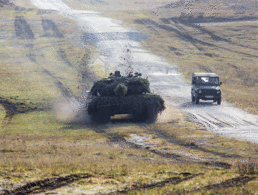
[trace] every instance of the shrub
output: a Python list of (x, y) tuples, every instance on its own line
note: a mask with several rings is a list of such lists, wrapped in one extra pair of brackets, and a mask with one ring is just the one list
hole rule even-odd
[(251, 160), (251, 159), (250, 157), (248, 161), (242, 161), (237, 162), (236, 166), (237, 170), (237, 171), (240, 175), (249, 174), (255, 174), (255, 171), (257, 167), (257, 162), (255, 160)]

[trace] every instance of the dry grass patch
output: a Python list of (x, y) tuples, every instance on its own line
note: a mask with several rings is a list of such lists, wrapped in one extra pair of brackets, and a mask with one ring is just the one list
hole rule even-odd
[(237, 172), (241, 175), (246, 175), (246, 174), (250, 175), (257, 174), (258, 168), (258, 160), (256, 159), (252, 159), (250, 156), (248, 160), (240, 160), (235, 163), (235, 169), (237, 169)]
[[(174, 193), (183, 189), (189, 191), (222, 182), (239, 175), (237, 168), (227, 169), (211, 164), (207, 166), (201, 161), (197, 160), (191, 161), (197, 156), (219, 162), (226, 162), (231, 164), (237, 160), (246, 159), (245, 157), (249, 155), (255, 159), (254, 150), (247, 149), (256, 145), (248, 142), (236, 141), (235, 145), (239, 147), (234, 151), (232, 156), (228, 153), (232, 152), (227, 144), (221, 146), (220, 150), (213, 151), (213, 145), (219, 141), (221, 143), (227, 143), (231, 139), (213, 135), (209, 132), (198, 130), (198, 127), (187, 126), (187, 123), (163, 124), (143, 125), (145, 124), (128, 124), (110, 124), (103, 126), (96, 127), (90, 126), (67, 128), (61, 128), (58, 130), (48, 130), (41, 135), (36, 130), (34, 136), (32, 131), (25, 134), (26, 130), (22, 132), (5, 133), (1, 135), (0, 150), (0, 166), (3, 173), (1, 179), (7, 187), (12, 183), (23, 182), (29, 182), (45, 178), (50, 178), (54, 176), (63, 176), (71, 174), (90, 174), (91, 178), (82, 178), (75, 182), (78, 190), (87, 190), (94, 189), (98, 192), (109, 192), (103, 189), (113, 190), (123, 190), (135, 185), (141, 186), (152, 185), (161, 181), (162, 186), (152, 189), (147, 189), (142, 192), (140, 188), (133, 193), (139, 194), (149, 192), (147, 193), (158, 194), (168, 192)], [(117, 142), (115, 138), (129, 138), (131, 134), (144, 135), (151, 137), (147, 141), (152, 145), (149, 149), (143, 146), (136, 148), (125, 141)], [(203, 173), (188, 180), (181, 181), (177, 184), (164, 185), (169, 179), (174, 177), (185, 178), (184, 174), (198, 174)], [(181, 156), (182, 162), (170, 157), (169, 153)], [(250, 182), (247, 186), (248, 190), (257, 185)], [(247, 154), (241, 157), (237, 157), (242, 149)], [(61, 192), (71, 188), (65, 187), (60, 189)], [(189, 145), (190, 141), (196, 145)], [(203, 139), (205, 142), (198, 142)]]

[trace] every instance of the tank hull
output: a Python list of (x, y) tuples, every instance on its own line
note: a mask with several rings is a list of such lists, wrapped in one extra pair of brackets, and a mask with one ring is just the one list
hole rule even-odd
[(158, 113), (163, 111), (165, 108), (164, 104), (164, 100), (158, 95), (152, 94), (145, 94), (141, 95), (119, 96), (103, 97), (99, 96), (95, 96), (89, 104), (87, 109), (88, 113), (93, 120), (98, 123), (101, 123), (102, 119), (106, 119), (102, 122), (106, 123), (111, 116), (118, 114), (131, 114), (135, 120), (139, 119), (139, 121), (148, 122), (155, 122)]

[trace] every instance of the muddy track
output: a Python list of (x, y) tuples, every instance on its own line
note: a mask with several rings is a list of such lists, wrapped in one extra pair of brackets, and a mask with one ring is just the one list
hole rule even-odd
[[(212, 154), (218, 156), (228, 158), (241, 158), (241, 156), (237, 155), (229, 155), (225, 153), (222, 153), (209, 150), (201, 147), (192, 142), (190, 143), (182, 141), (178, 139), (177, 138), (177, 137), (170, 136), (166, 133), (161, 131), (158, 129), (152, 130), (147, 128), (145, 129), (152, 133), (161, 138), (164, 139), (169, 142), (177, 145), (186, 147), (187, 148), (192, 148), (199, 151)], [(227, 167), (230, 166), (228, 163)]]
[(24, 18), (25, 17), (16, 16), (15, 19), (15, 28), (16, 36), (20, 39), (35, 39), (34, 34), (31, 29), (30, 26)]
[(73, 91), (68, 90), (63, 84), (64, 83), (60, 82), (58, 78), (54, 76), (51, 72), (43, 68), (43, 72), (48, 75), (53, 79), (55, 84), (60, 90), (64, 98), (65, 97), (70, 97), (74, 96), (72, 92)]
[[(197, 160), (183, 154), (176, 154), (171, 152), (167, 152), (156, 150), (152, 148), (143, 146), (126, 140), (126, 139), (121, 136), (107, 133), (104, 129), (94, 128), (93, 126), (93, 128), (96, 133), (100, 133), (106, 137), (107, 138), (108, 138), (107, 144), (113, 146), (114, 146), (118, 145), (121, 149), (122, 150), (130, 149), (130, 148), (147, 150), (148, 151), (159, 156), (168, 160), (171, 160), (175, 162), (186, 163), (196, 163), (205, 165), (209, 166), (213, 166), (222, 168), (227, 169), (231, 168), (231, 164), (225, 162), (215, 161), (209, 160), (211, 161), (206, 161), (199, 159)], [(199, 147), (193, 143), (189, 144), (190, 143), (185, 143), (175, 138), (171, 138), (171, 137), (157, 130), (151, 132), (159, 137), (168, 141), (174, 144), (181, 145), (181, 146), (193, 148), (203, 152), (211, 153), (222, 157), (231, 157), (235, 158), (241, 156), (235, 155), (228, 155), (224, 153), (221, 153), (208, 150), (204, 148)], [(135, 156), (127, 156), (130, 157), (135, 158)], [(146, 159), (141, 159), (144, 160), (148, 160)]]
[[(204, 46), (215, 47), (232, 52), (241, 54), (252, 57), (258, 58), (258, 56), (243, 52), (240, 52), (236, 50), (229, 49), (224, 47), (218, 46), (215, 44), (199, 40), (199, 39), (193, 37), (182, 25), (182, 24), (186, 26), (201, 30), (203, 33), (208, 34), (211, 38), (212, 40), (219, 41), (223, 41), (228, 43), (234, 45), (238, 46), (255, 50), (258, 50), (258, 48), (250, 47), (251, 46), (246, 46), (242, 44), (235, 43), (231, 41), (217, 35), (206, 29), (191, 22), (186, 22), (177, 18), (162, 18), (161, 21), (165, 24), (163, 25), (158, 23), (150, 19), (136, 19), (134, 22), (138, 24), (147, 25), (151, 25), (156, 26), (156, 27), (167, 31), (176, 33), (178, 37), (179, 38), (190, 43), (194, 46), (200, 51), (204, 51), (206, 49), (200, 46)], [(170, 21), (172, 21), (176, 23), (177, 24), (171, 25)]]
[[(84, 66), (82, 67), (77, 67), (71, 63), (66, 54), (66, 53), (61, 47), (60, 43), (56, 43), (59, 45), (59, 49), (57, 52), (59, 56), (67, 65), (71, 67), (77, 71), (81, 78), (80, 80), (80, 84), (84, 86), (83, 88), (81, 85), (82, 90), (87, 91), (85, 90), (89, 90), (89, 84), (86, 83), (91, 83), (97, 79), (92, 74), (87, 66), (88, 64), (85, 62), (80, 62), (81, 66)], [(42, 37), (49, 37), (64, 38), (64, 36), (59, 30), (56, 24), (53, 20), (49, 19), (42, 19), (41, 21), (41, 25), (45, 33)], [(54, 79), (56, 84), (62, 92), (63, 96), (66, 97), (70, 97), (73, 93), (66, 88), (64, 86), (61, 82), (48, 71), (44, 70), (45, 74), (46, 73)], [(91, 57), (90, 55), (89, 58)]]
[(49, 37), (54, 37), (61, 38), (65, 37), (63, 35), (58, 29), (56, 25), (52, 20), (48, 19), (42, 19), (41, 24), (44, 31), (45, 31), (45, 35), (42, 36)]
[[(35, 39), (35, 36), (28, 23), (24, 18), (25, 17), (20, 17), (16, 16), (15, 19), (15, 26), (16, 36), (20, 39)], [(55, 23), (51, 20), (46, 19), (42, 19), (41, 23), (42, 27), (46, 34), (43, 36), (52, 37), (63, 38), (64, 36), (59, 31)], [(49, 71), (43, 68), (43, 72), (48, 75), (53, 79), (56, 86), (60, 89), (63, 96), (65, 97), (69, 97), (73, 96), (73, 93), (64, 86), (62, 82), (61, 82)], [(34, 43), (30, 43), (25, 45), (25, 47), (29, 48), (29, 54), (27, 54), (27, 58), (28, 57), (30, 61), (37, 63), (36, 56), (34, 53)], [(70, 66), (72, 65), (71, 64), (69, 60), (68, 60), (64, 51), (60, 50), (59, 54), (62, 60), (63, 60)], [(52, 36), (50, 32), (50, 30), (52, 32)]]
[(35, 44), (31, 43), (24, 46), (29, 49), (29, 54), (26, 55), (31, 62), (37, 63), (36, 56), (34, 52), (34, 45)]
[(176, 23), (184, 23), (188, 24), (195, 23), (212, 23), (229, 22), (247, 21), (254, 21), (258, 20), (258, 17), (256, 16), (252, 16), (236, 17), (230, 16), (232, 17), (218, 17), (214, 16), (202, 17), (194, 17), (190, 16), (188, 17), (186, 16), (184, 17), (180, 16), (182, 17), (178, 17), (168, 18), (171, 20)]
[(18, 195), (35, 194), (43, 192), (50, 190), (52, 190), (65, 186), (69, 184), (77, 181), (84, 178), (88, 178), (92, 176), (88, 174), (73, 174), (63, 177), (58, 177), (50, 178), (33, 182), (28, 183), (22, 186), (15, 189), (9, 190), (5, 190), (2, 192), (0, 191), (1, 194), (4, 195)]
[[(4, 107), (6, 114), (5, 116), (5, 120), (9, 120), (14, 116), (17, 114), (22, 113), (23, 113), (31, 112), (37, 110), (39, 109), (34, 105), (32, 103), (28, 104), (26, 104), (22, 102), (15, 102), (15, 103), (6, 98), (4, 98), (0, 97), (0, 104)], [(12, 99), (16, 101), (16, 98), (10, 98)]]
[(212, 190), (225, 189), (231, 187), (237, 187), (242, 186), (251, 181), (256, 179), (256, 177), (255, 177), (242, 176), (238, 177), (226, 180), (226, 181), (216, 184), (208, 185), (202, 188), (200, 188), (189, 192), (195, 192), (205, 190)]
[[(86, 83), (90, 83), (95, 80), (97, 80), (95, 78), (87, 67), (79, 68), (73, 65), (69, 60), (64, 50), (62, 50), (60, 45), (60, 47), (58, 53), (59, 57), (69, 66), (75, 69), (79, 74), (81, 78), (80, 81), (84, 87), (82, 88), (88, 88), (90, 84), (84, 84)], [(35, 39), (34, 33), (33, 32), (30, 27), (29, 23), (26, 21), (24, 17), (20, 17), (16, 16), (15, 19), (15, 26), (16, 36), (20, 39)], [(59, 30), (57, 26), (53, 20), (49, 19), (42, 19), (41, 22), (42, 29), (43, 29), (45, 33), (42, 37), (50, 37), (63, 38), (64, 36)], [(64, 98), (65, 97), (69, 97), (73, 96), (73, 92), (66, 87), (65, 87), (63, 83), (49, 71), (46, 69), (42, 67), (44, 73), (52, 78), (55, 84), (60, 90)], [(36, 55), (34, 53), (34, 44), (31, 42), (25, 45), (25, 47), (29, 50), (27, 55), (26, 55), (30, 61), (37, 63)], [(81, 89), (84, 90), (85, 92), (85, 89)]]
[(166, 153), (155, 150), (148, 147), (145, 147), (128, 141), (124, 138), (121, 136), (107, 133), (104, 129), (93, 128), (96, 133), (100, 133), (106, 137), (107, 138), (108, 138), (107, 144), (112, 146), (117, 145), (123, 150), (131, 148), (138, 149), (143, 149), (148, 151), (152, 153), (160, 156), (165, 158), (181, 162), (186, 162), (190, 160), (191, 159), (186, 159), (182, 157), (179, 155), (171, 153)]
[(124, 194), (126, 194), (130, 192), (131, 191), (137, 190), (137, 191), (141, 190), (154, 188), (166, 186), (164, 185), (175, 185), (188, 180), (193, 179), (193, 178), (204, 174), (198, 174), (184, 173), (179, 174), (185, 176), (183, 177), (172, 177), (162, 181), (150, 183), (151, 184), (143, 184), (137, 183), (139, 184), (133, 184), (132, 186), (124, 188), (125, 189), (113, 192), (107, 193), (107, 195)]

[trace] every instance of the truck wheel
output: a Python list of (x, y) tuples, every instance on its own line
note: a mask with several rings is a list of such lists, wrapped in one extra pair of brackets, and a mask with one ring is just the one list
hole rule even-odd
[(192, 102), (195, 102), (195, 96), (194, 98), (193, 94), (191, 94), (191, 98)]
[(199, 98), (197, 97), (195, 97), (195, 103), (198, 104), (199, 104)]
[(221, 98), (217, 100), (217, 105), (220, 105), (221, 103)]

